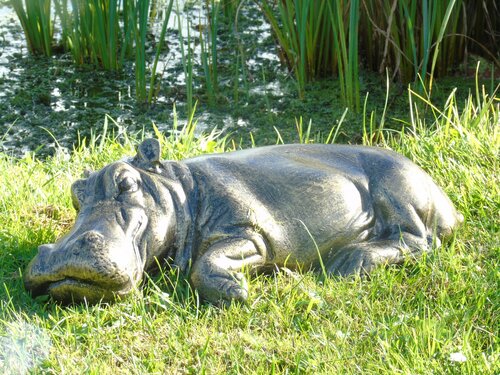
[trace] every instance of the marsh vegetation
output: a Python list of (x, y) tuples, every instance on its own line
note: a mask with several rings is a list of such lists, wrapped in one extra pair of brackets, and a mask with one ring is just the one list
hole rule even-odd
[[(464, 100), (473, 89), (476, 63), (481, 61), (479, 79), (491, 95), (498, 81), (498, 10), (494, 3), (459, 1), (433, 3), (422, 1), (335, 2), (335, 6), (328, 1), (166, 1), (50, 0), (51, 8), (37, 8), (44, 16), (23, 17), (23, 12), (8, 6), (1, 7), (0, 28), (2, 34), (0, 66), (0, 109), (3, 115), (2, 149), (21, 155), (24, 151), (38, 149), (39, 156), (54, 153), (58, 144), (71, 150), (75, 141), (102, 131), (104, 115), (108, 114), (116, 120), (115, 132), (150, 130), (152, 121), (165, 133), (171, 129), (174, 103), (182, 118), (187, 118), (197, 104), (200, 129), (209, 130), (215, 127), (239, 140), (251, 132), (264, 142), (273, 143), (277, 128), (285, 141), (296, 141), (295, 120), (312, 121), (317, 135), (328, 133), (340, 118), (344, 118), (338, 141), (359, 143), (364, 110), (380, 118), (385, 107), (385, 125), (395, 129), (401, 129), (401, 119), (407, 118), (406, 91), (408, 85), (441, 106), (453, 88), (458, 86), (457, 99)], [(29, 36), (32, 30), (49, 30), (51, 58), (32, 51)], [(32, 0), (4, 1), (27, 13)], [(35, 27), (21, 27), (23, 18), (34, 19)], [(387, 76), (390, 83), (388, 102), (385, 106)]]

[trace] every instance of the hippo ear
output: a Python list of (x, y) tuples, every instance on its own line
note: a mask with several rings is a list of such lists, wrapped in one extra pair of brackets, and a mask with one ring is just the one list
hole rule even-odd
[(156, 139), (150, 138), (143, 141), (139, 146), (137, 150), (137, 154), (131, 163), (136, 166), (143, 169), (157, 172), (159, 168), (161, 155), (161, 149), (160, 142)]
[(87, 183), (87, 179), (79, 179), (74, 182), (71, 187), (72, 198), (72, 202), (75, 209), (75, 210), (79, 211), (82, 203), (84, 201), (86, 184)]
[(89, 168), (85, 168), (83, 172), (83, 176), (86, 178), (88, 178), (93, 172), (93, 170)]

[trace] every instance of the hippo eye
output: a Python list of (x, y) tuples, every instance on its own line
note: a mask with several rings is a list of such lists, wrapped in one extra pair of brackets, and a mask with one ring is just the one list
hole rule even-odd
[(136, 181), (131, 177), (125, 177), (119, 182), (118, 187), (121, 193), (126, 192), (134, 192), (138, 189), (138, 185)]

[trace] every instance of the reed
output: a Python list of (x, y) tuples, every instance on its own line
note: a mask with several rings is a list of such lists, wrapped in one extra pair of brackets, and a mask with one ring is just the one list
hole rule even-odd
[(233, 98), (234, 104), (238, 105), (240, 98), (240, 91), (244, 96), (246, 100), (249, 100), (250, 92), (249, 72), (248, 72), (246, 51), (242, 42), (238, 37), (234, 37), (233, 42), (237, 47), (233, 56), (233, 60), (231, 72), (232, 72), (232, 79), (231, 77), (232, 84)]
[(217, 56), (218, 52), (217, 33), (219, 25), (219, 14), (221, 10), (221, 6), (219, 1), (211, 0), (206, 0), (205, 7), (206, 10), (207, 28), (200, 28), (201, 61), (205, 78), (205, 87), (208, 98), (208, 102), (210, 106), (214, 106), (218, 89), (218, 60)]
[(358, 66), (358, 27), (360, 15), (359, 12), (359, 0), (352, 0), (349, 9), (349, 18), (348, 37), (345, 36), (345, 23), (342, 16), (344, 13), (340, 1), (335, 2), (336, 6), (334, 7), (335, 11), (331, 12), (330, 2), (328, 5), (330, 12), (333, 33), (335, 36), (334, 40), (339, 40), (335, 43), (336, 47), (340, 44), (341, 48), (335, 48), (336, 57), (337, 61), (342, 61), (339, 65), (339, 74), (341, 86), (341, 96), (347, 106), (355, 111), (359, 111), (360, 105), (360, 94)]
[(122, 17), (123, 27), (123, 36), (122, 45), (120, 49), (120, 61), (126, 61), (124, 60), (133, 57), (133, 48), (134, 42), (135, 28), (134, 13), (136, 8), (135, 6), (136, 0), (123, 0), (122, 8), (122, 12), (123, 18)]
[(152, 104), (159, 90), (157, 79), (157, 68), (161, 52), (164, 46), (165, 36), (173, 4), (173, 0), (168, 3), (150, 73), (147, 69), (146, 36), (149, 29), (149, 18), (154, 16), (155, 8), (149, 0), (93, 0), (89, 1), (77, 0), (55, 0), (55, 10), (61, 21), (61, 31), (63, 42), (67, 49), (71, 51), (75, 64), (92, 64), (106, 70), (120, 71), (127, 60), (134, 59), (135, 83), (137, 101), (142, 104)]
[(307, 0), (301, 1), (297, 3), (292, 0), (285, 0), (281, 1), (276, 4), (277, 9), (274, 8), (270, 1), (264, 0), (259, 4), (265, 16), (270, 24), (280, 49), (280, 59), (295, 76), (299, 97), (303, 99), (305, 91), (305, 83), (316, 73), (316, 65), (310, 65), (319, 59), (314, 54), (316, 48), (307, 48), (306, 41), (317, 42), (317, 28), (308, 27), (308, 16), (316, 17), (316, 25), (323, 25), (324, 7), (320, 7), (318, 14), (314, 14), (311, 10), (310, 4), (314, 6), (314, 2)]
[(393, 77), (398, 77), (403, 84), (418, 82), (420, 76), (424, 81), (431, 85), (434, 76), (441, 76), (449, 73), (451, 68), (462, 62), (465, 56), (467, 28), (474, 27), (467, 21), (464, 9), (466, 1), (460, 0), (453, 0), (445, 2), (440, 2), (425, 0), (378, 0), (374, 1), (363, 1), (363, 9), (361, 22), (362, 48), (366, 53), (368, 66), (382, 73), (388, 67), (391, 71)]
[(187, 52), (184, 43), (184, 38), (182, 29), (183, 23), (179, 6), (178, 2), (177, 0), (176, 8), (177, 20), (181, 53), (181, 57), (185, 81), (186, 91), (186, 100), (188, 117), (194, 112), (193, 87), (193, 54), (191, 36), (189, 31), (191, 27), (190, 23), (188, 20), (187, 35)]
[(466, 60), (469, 49), (484, 55), (500, 68), (500, 51), (496, 30), (500, 24), (497, 5), (489, 1), (451, 0), (447, 1), (415, 0), (352, 0), (348, 1), (306, 0), (255, 1), (260, 6), (272, 29), (279, 48), (281, 61), (294, 74), (300, 98), (304, 97), (306, 82), (326, 76), (338, 75), (340, 83), (340, 94), (347, 106), (359, 111), (360, 99), (358, 69), (361, 60), (368, 68), (382, 73), (389, 69), (392, 79), (397, 79), (404, 84), (421, 81), (427, 91), (432, 92), (433, 78), (448, 74)]
[(354, 0), (348, 3), (341, 1), (334, 2), (322, 0), (318, 1), (312, 0), (280, 0), (274, 8), (270, 1), (265, 0), (259, 3), (264, 14), (270, 24), (280, 49), (280, 57), (282, 61), (295, 76), (299, 97), (304, 98), (306, 83), (314, 79), (338, 74), (341, 86), (341, 97), (349, 107), (358, 110), (359, 106), (358, 49), (357, 31), (360, 15), (359, 0)]
[[(124, 42), (125, 31), (120, 28), (120, 15), (127, 16), (122, 10), (121, 1), (113, 0), (91, 0), (87, 1), (81, 0), (54, 0), (55, 9), (61, 21), (63, 44), (71, 53), (76, 64), (83, 64), (90, 63), (107, 70), (118, 70), (122, 68), (124, 56), (119, 51), (128, 46)], [(123, 4), (129, 3), (127, 0), (123, 0)]]
[(237, 17), (238, 11), (238, 9), (243, 1), (244, 0), (219, 0), (219, 3), (222, 10), (222, 13), (229, 24), (233, 24), (235, 21)]
[(170, 0), (166, 9), (161, 31), (159, 40), (156, 49), (155, 56), (151, 70), (148, 98), (147, 100), (148, 104), (152, 104), (153, 100), (156, 96), (156, 93), (159, 91), (156, 84), (156, 73), (160, 54), (163, 48), (167, 26), (169, 22), (173, 6), (173, 0)]
[(52, 52), (53, 26), (53, 22), (51, 14), (51, 0), (11, 0), (10, 3), (14, 9), (19, 19), (25, 35), (29, 52), (35, 55), (40, 55), (51, 56)]
[(217, 53), (218, 49), (217, 42), (217, 33), (219, 20), (220, 2), (215, 0), (211, 0), (210, 8), (210, 12), (208, 14), (209, 26), (210, 54), (210, 77), (215, 91), (218, 89), (218, 64)]
[[(492, 1), (452, 0), (443, 1), (421, 0), (253, 0), (259, 6), (270, 25), (279, 48), (280, 59), (292, 74), (296, 83), (298, 96), (304, 99), (308, 82), (326, 77), (339, 77), (340, 95), (346, 106), (356, 111), (360, 110), (360, 93), (359, 74), (360, 64), (369, 69), (382, 73), (389, 70), (391, 80), (399, 80), (402, 84), (419, 83), (427, 94), (431, 95), (434, 78), (448, 74), (461, 64), (467, 66), (468, 52), (478, 53), (488, 58), (496, 67), (500, 68), (500, 51), (497, 31), (500, 27), (499, 7)], [(147, 70), (146, 38), (150, 18), (156, 14), (160, 3), (152, 0), (10, 0), (23, 28), (30, 53), (51, 55), (55, 23), (59, 17), (62, 45), (71, 53), (76, 64), (92, 64), (105, 70), (120, 71), (126, 61), (135, 59), (136, 90), (138, 102), (151, 104), (159, 90), (157, 68), (173, 3), (169, 0), (151, 69)], [(247, 2), (240, 0), (204, 0), (206, 12), (207, 28), (200, 28), (201, 56), (200, 61), (209, 105), (215, 105), (219, 89), (219, 33), (222, 22), (228, 24), (240, 51), (239, 56), (235, 56), (234, 73), (234, 98), (238, 100), (238, 83), (241, 77), (245, 83), (245, 54), (238, 38), (237, 25), (238, 14)], [(182, 63), (186, 79), (187, 108), (193, 110), (193, 69), (195, 65), (191, 35), (180, 34)], [(51, 4), (56, 12), (51, 12)]]
[(145, 49), (146, 41), (146, 35), (148, 27), (148, 20), (149, 0), (143, 0), (136, 2), (134, 11), (133, 11), (135, 30), (135, 70), (136, 92), (136, 97), (138, 102), (145, 103), (148, 97), (146, 83), (146, 53)]

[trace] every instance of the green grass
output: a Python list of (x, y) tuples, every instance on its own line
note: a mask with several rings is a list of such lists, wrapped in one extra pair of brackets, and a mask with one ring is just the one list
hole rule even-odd
[[(410, 114), (403, 132), (386, 131), (377, 123), (367, 121), (365, 143), (378, 142), (405, 154), (429, 172), (444, 189), (465, 217), (465, 223), (451, 243), (414, 264), (377, 269), (368, 280), (326, 278), (310, 273), (285, 272), (251, 279), (249, 304), (220, 308), (200, 303), (182, 275), (166, 270), (146, 281), (145, 287), (126, 300), (110, 305), (61, 307), (43, 300), (33, 300), (23, 289), (20, 274), (39, 244), (53, 241), (67, 231), (74, 217), (69, 195), (69, 185), (88, 166), (98, 168), (110, 161), (132, 154), (142, 134), (117, 138), (109, 134), (89, 139), (70, 155), (61, 153), (43, 162), (31, 155), (18, 160), (0, 154), (0, 263), (0, 371), (31, 368), (34, 373), (76, 373), (99, 374), (132, 373), (218, 373), (431, 374), (494, 374), (500, 371), (498, 282), (500, 185), (499, 177), (500, 121), (500, 102), (478, 90), (466, 103), (457, 103), (452, 92), (445, 107), (435, 108), (417, 93), (409, 92)], [(231, 144), (215, 134), (196, 137), (195, 124), (192, 120), (168, 137), (161, 137), (166, 157), (177, 159), (206, 152), (221, 152)], [(303, 142), (310, 142), (309, 133), (298, 120), (297, 126)], [(434, 121), (425, 123), (422, 110), (434, 111)]]

